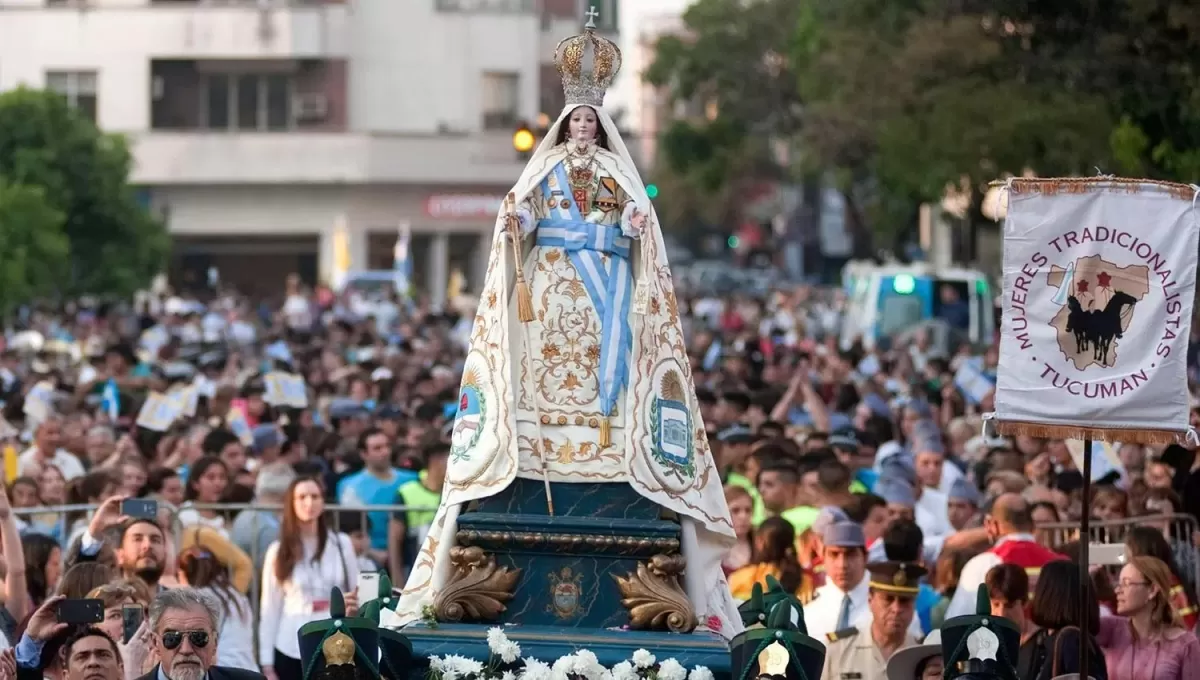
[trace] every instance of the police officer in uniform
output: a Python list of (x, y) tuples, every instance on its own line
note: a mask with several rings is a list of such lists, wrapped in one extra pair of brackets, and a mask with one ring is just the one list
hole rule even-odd
[(845, 628), (828, 634), (826, 656), (821, 678), (825, 680), (883, 680), (886, 676), (887, 661), (898, 650), (919, 643), (908, 631), (915, 614), (915, 600), (919, 590), (920, 579), (926, 574), (926, 570), (918, 564), (895, 562), (878, 562), (867, 565), (869, 576), (868, 606), (872, 615), (870, 626)]

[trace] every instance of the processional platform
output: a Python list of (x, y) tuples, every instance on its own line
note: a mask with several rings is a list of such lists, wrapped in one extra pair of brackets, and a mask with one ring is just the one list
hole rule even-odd
[(458, 517), (457, 545), (451, 551), (452, 577), (438, 595), (427, 620), (404, 628), (418, 658), (455, 654), (488, 660), (487, 629), (502, 625), (508, 638), (521, 644), (523, 655), (550, 663), (579, 649), (590, 649), (606, 667), (629, 660), (635, 650), (645, 648), (661, 659), (674, 658), (686, 667), (705, 666), (720, 679), (729, 676), (730, 660), (728, 645), (718, 634), (691, 632), (699, 622), (683, 588), (681, 576), (687, 565), (680, 551), (679, 518), (623, 483), (551, 483), (555, 514), (549, 515), (544, 482), (519, 478), (502, 493), (471, 503)]

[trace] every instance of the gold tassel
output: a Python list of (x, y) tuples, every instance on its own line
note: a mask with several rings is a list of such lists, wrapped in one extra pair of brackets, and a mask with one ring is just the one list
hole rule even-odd
[(518, 278), (516, 286), (517, 302), (517, 311), (519, 320), (523, 323), (531, 322), (534, 318), (532, 299), (531, 291), (528, 284), (523, 278)]
[(599, 445), (601, 449), (606, 448), (612, 445), (611, 432), (611, 425), (609, 417), (605, 415), (600, 424)]
[(521, 236), (519, 222), (515, 212), (515, 193), (509, 193), (504, 201), (506, 214), (506, 221), (514, 251), (514, 264), (516, 280), (517, 310), (519, 321), (523, 323), (530, 323), (534, 318), (531, 290), (524, 277), (522, 259)]

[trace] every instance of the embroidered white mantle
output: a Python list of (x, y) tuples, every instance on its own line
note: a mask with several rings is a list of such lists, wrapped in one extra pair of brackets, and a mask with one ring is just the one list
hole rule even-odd
[[(596, 381), (601, 320), (564, 248), (536, 245), (536, 235), (524, 238), (523, 272), (532, 289), (536, 320), (522, 325), (516, 314), (514, 254), (502, 213), (497, 219), (487, 272), (464, 372), (456, 433), (441, 504), (396, 609), (406, 624), (418, 619), (450, 575), (449, 550), (455, 543), (457, 517), (464, 503), (498, 494), (518, 476), (541, 481), (544, 467), (550, 481), (574, 483), (627, 482), (640, 494), (681, 516), (682, 548), (688, 564), (683, 583), (702, 626), (729, 638), (743, 629), (721, 568), (721, 559), (735, 540), (719, 474), (713, 462), (699, 413), (661, 231), (643, 184), (609, 115), (596, 111), (612, 152), (600, 151), (595, 158), (600, 177), (615, 180), (614, 201), (632, 202), (647, 217), (641, 240), (633, 240), (630, 261), (634, 282), (643, 284), (648, 295), (643, 314), (631, 308), (628, 318), (632, 333), (626, 386), (619, 395), (612, 423), (612, 446), (600, 449)], [(537, 202), (561, 196), (543, 196), (543, 182), (567, 156), (566, 148), (552, 144), (573, 107), (566, 109), (554, 124), (513, 189), (518, 206), (539, 215)], [(617, 228), (630, 214), (617, 209), (617, 218), (588, 216), (588, 220)]]

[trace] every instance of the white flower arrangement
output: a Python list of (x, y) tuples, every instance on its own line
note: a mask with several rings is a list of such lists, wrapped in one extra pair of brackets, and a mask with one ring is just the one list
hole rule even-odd
[(428, 680), (713, 680), (713, 674), (707, 667), (697, 666), (689, 671), (673, 657), (658, 663), (655, 655), (644, 649), (636, 650), (629, 661), (623, 661), (608, 669), (601, 664), (594, 653), (586, 649), (580, 649), (549, 664), (537, 659), (523, 657), (519, 644), (509, 639), (499, 626), (488, 630), (487, 639), (490, 656), (488, 662), (484, 663), (458, 655), (434, 656), (429, 658)]

